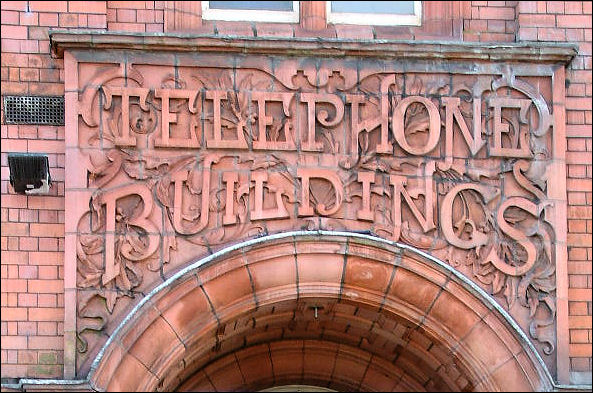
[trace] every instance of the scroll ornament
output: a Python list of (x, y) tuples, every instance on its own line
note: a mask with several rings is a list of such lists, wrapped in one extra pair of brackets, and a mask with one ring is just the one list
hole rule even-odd
[[(77, 250), (80, 296), (78, 311), (79, 350), (86, 351), (85, 331), (101, 331), (120, 298), (135, 296), (147, 271), (163, 274), (164, 265), (173, 262), (180, 238), (204, 253), (217, 246), (268, 233), (267, 222), (273, 220), (286, 229), (364, 229), (377, 236), (409, 244), (440, 257), (456, 268), (464, 269), (512, 310), (517, 304), (529, 309), (531, 337), (545, 344), (544, 353), (554, 352), (555, 291), (554, 234), (549, 214), (553, 206), (547, 199), (548, 132), (552, 122), (545, 99), (532, 87), (509, 72), (497, 80), (480, 75), (471, 86), (463, 84), (448, 89), (449, 78), (439, 77), (425, 83), (423, 77), (376, 73), (363, 78), (357, 85), (349, 86), (339, 72), (329, 73), (317, 83), (310, 72), (296, 72), (289, 84), (257, 69), (236, 79), (227, 71), (199, 70), (191, 76), (200, 89), (192, 90), (177, 76), (167, 75), (155, 91), (143, 87), (143, 77), (131, 66), (122, 64), (95, 78), (81, 96), (81, 119), (95, 133), (85, 142), (96, 148), (90, 155), (89, 187), (95, 188), (88, 213), (80, 220)], [(496, 161), (496, 168), (455, 158), (453, 141), (456, 132), (472, 156)], [(298, 148), (333, 163), (333, 169), (297, 165), (299, 158), (289, 155)], [(191, 119), (186, 137), (169, 135), (169, 126), (177, 122), (182, 111)], [(441, 129), (445, 129), (444, 157), (436, 159), (430, 155), (439, 149)], [(96, 113), (90, 109), (98, 101), (105, 124), (101, 133)], [(139, 140), (154, 140), (154, 149), (136, 149)], [(508, 88), (525, 98), (511, 98), (497, 92)], [(163, 153), (158, 148), (200, 148), (195, 152), (185, 150)], [(293, 109), (299, 105), (307, 121), (297, 121)], [(127, 75), (128, 91), (113, 83)], [(227, 170), (218, 175), (218, 167), (230, 164), (237, 172)], [(273, 117), (267, 111), (270, 103), (280, 108)], [(507, 195), (501, 185), (515, 185), (513, 193)], [(350, 146), (342, 141), (348, 123)], [(287, 92), (268, 91), (275, 84)], [(526, 129), (535, 117), (536, 129)], [(357, 209), (344, 209), (352, 203)]]

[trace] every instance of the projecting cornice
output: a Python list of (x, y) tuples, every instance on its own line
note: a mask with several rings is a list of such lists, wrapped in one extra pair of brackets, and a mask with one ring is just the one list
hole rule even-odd
[(87, 49), (116, 50), (127, 50), (191, 52), (204, 52), (258, 54), (293, 56), (342, 57), (353, 56), (364, 57), (481, 62), (511, 62), (568, 64), (578, 53), (578, 45), (570, 43), (552, 43), (532, 42), (510, 43), (490, 43), (435, 41), (331, 39), (323, 38), (305, 38), (255, 37), (208, 35), (114, 32), (79, 30), (70, 31), (54, 30), (49, 32), (52, 52), (55, 56), (62, 57), (64, 50)]

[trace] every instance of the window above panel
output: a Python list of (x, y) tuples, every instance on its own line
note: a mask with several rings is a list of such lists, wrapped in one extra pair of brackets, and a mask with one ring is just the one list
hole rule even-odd
[(245, 21), (268, 22), (295, 23), (299, 22), (299, 1), (202, 1), (202, 18), (206, 20)]
[(422, 1), (326, 1), (326, 7), (327, 23), (342, 24), (373, 25), (395, 26), (398, 25), (421, 26), (421, 21)]

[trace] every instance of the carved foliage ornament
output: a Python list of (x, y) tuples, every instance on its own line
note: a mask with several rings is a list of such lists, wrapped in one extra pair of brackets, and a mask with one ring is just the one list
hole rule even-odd
[[(163, 72), (160, 83), (146, 81), (140, 66), (120, 64), (94, 77), (80, 96), (79, 144), (89, 152), (88, 188), (94, 190), (87, 214), (80, 219), (77, 251), (80, 295), (79, 316), (80, 350), (85, 350), (84, 330), (101, 330), (122, 296), (134, 297), (144, 286), (143, 277), (152, 272), (166, 277), (166, 264), (183, 264), (181, 246), (195, 255), (211, 252), (212, 248), (250, 237), (284, 230), (321, 228), (365, 231), (426, 250), (468, 274), (512, 311), (518, 305), (529, 310), (527, 331), (544, 345), (545, 354), (554, 352), (555, 289), (554, 238), (550, 209), (555, 208), (547, 198), (551, 116), (546, 98), (539, 91), (507, 69), (506, 74), (497, 76), (373, 73), (350, 85), (340, 71), (324, 72), (324, 78), (313, 78), (311, 71), (295, 70), (289, 84), (261, 70), (237, 70), (186, 68), (175, 74)], [(102, 310), (91, 304), (104, 301)]]

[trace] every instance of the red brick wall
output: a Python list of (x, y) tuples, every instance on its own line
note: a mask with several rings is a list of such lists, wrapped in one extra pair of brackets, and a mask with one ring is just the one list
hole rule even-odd
[[(61, 377), (63, 372), (63, 300), (64, 164), (64, 128), (52, 126), (8, 126), (2, 123), (1, 130), (2, 143), (1, 166), (2, 175), (1, 190), (1, 310), (2, 316), (1, 327), (2, 341), (1, 345), (2, 377)], [(79, 26), (79, 14), (68, 14), (68, 3), (24, 2), (2, 2), (1, 55), (2, 94), (63, 95), (63, 60), (50, 58), (48, 27)], [(7, 152), (26, 152), (47, 153), (53, 182), (49, 196), (21, 196), (8, 191)]]
[(107, 9), (106, 13), (107, 23), (107, 29), (113, 31), (150, 32), (163, 32), (164, 10), (165, 1), (104, 1), (100, 3), (107, 3)]
[(463, 37), (465, 41), (492, 42), (513, 42), (516, 38), (516, 32), (518, 24), (517, 17), (517, 7), (518, 1), (471, 1), (471, 16), (464, 20), (464, 33)]
[(536, 2), (519, 2), (517, 9), (519, 23), (518, 40), (525, 40), (574, 42), (579, 44), (579, 54), (573, 61), (567, 71), (567, 97), (566, 101), (567, 129), (567, 189), (569, 206), (568, 211), (568, 234), (569, 312), (570, 343), (569, 350), (571, 370), (578, 372), (592, 372), (592, 336), (592, 278), (591, 274), (592, 246), (592, 158), (592, 112), (591, 107), (592, 85), (592, 27), (591, 2), (538, 1)]
[[(591, 293), (592, 227), (592, 152), (591, 3), (578, 1), (472, 1), (425, 5), (426, 16), (422, 28), (327, 25), (314, 15), (319, 5), (302, 2), (303, 16), (300, 24), (249, 23), (201, 21), (199, 3), (163, 1), (1, 1), (1, 70), (2, 94), (62, 95), (64, 91), (63, 60), (50, 58), (48, 28), (76, 28), (140, 32), (189, 31), (214, 34), (236, 34), (264, 36), (316, 36), (345, 38), (444, 39), (463, 39), (467, 41), (566, 41), (579, 43), (579, 54), (567, 70), (567, 184), (568, 190), (569, 314), (571, 371), (591, 373), (592, 311)], [(63, 315), (64, 127), (6, 126), (2, 120), (1, 133), (1, 279), (1, 361), (2, 377), (63, 377)], [(7, 152), (36, 152), (48, 154), (54, 183), (49, 196), (22, 196), (13, 194), (8, 187)], [(182, 19), (173, 7), (187, 7)]]

